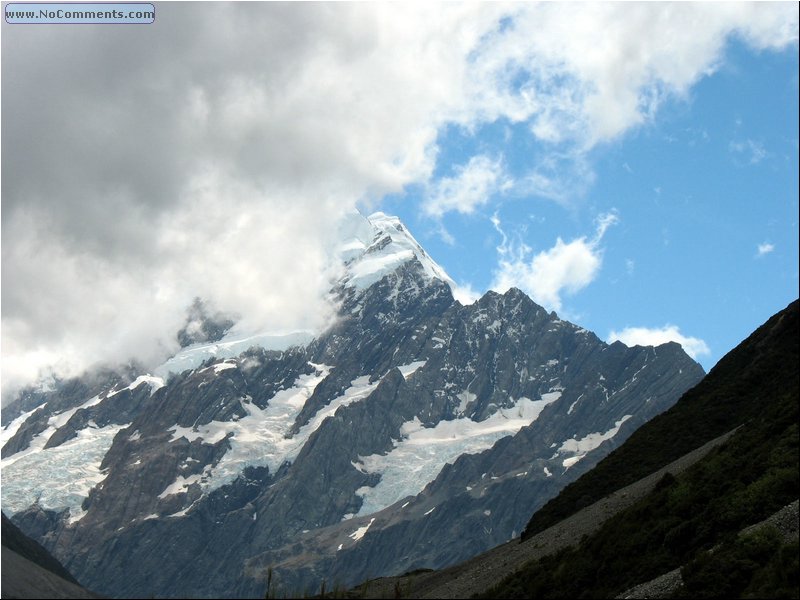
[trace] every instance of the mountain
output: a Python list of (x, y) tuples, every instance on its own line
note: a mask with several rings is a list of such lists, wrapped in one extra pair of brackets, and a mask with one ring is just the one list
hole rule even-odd
[[(652, 492), (604, 524), (602, 528), (576, 546), (523, 569), (485, 595), (504, 598), (555, 597), (572, 598), (611, 597), (679, 568), (680, 576), (674, 576), (673, 591), (680, 597), (700, 598), (713, 597), (796, 597), (799, 591), (797, 502), (800, 492), (798, 413), (800, 406), (800, 307), (796, 300), (763, 325), (719, 362), (706, 378), (666, 413), (642, 427), (621, 448), (575, 485), (587, 492), (605, 473), (618, 483), (631, 477), (618, 473), (619, 466), (632, 463), (634, 473), (644, 461), (638, 456), (647, 446), (652, 457), (646, 461), (665, 460), (664, 449), (675, 443), (688, 447), (704, 442), (722, 430), (734, 432), (726, 442), (681, 475), (664, 475)], [(574, 492), (568, 490), (552, 502), (547, 516), (531, 519), (528, 536), (542, 529), (553, 515), (571, 513)]]
[(598, 467), (564, 490), (534, 515), (522, 535), (523, 539), (567, 517), (581, 507), (581, 502), (594, 502), (610, 492), (635, 481), (710, 440), (747, 423), (755, 422), (781, 398), (788, 396), (787, 411), (798, 410), (791, 402), (797, 399), (800, 376), (798, 352), (798, 300), (772, 317), (724, 357), (699, 384), (687, 392), (676, 405), (641, 428), (622, 447), (600, 463)]
[(531, 513), (627, 439), (634, 430), (668, 408), (701, 379), (704, 371), (675, 344), (629, 348), (618, 342), (608, 346), (590, 332), (547, 312), (518, 290), (491, 292), (467, 307), (453, 299), (452, 282), (397, 219), (378, 212), (367, 219), (355, 213), (339, 225), (343, 271), (331, 289), (339, 317), (325, 332), (240, 332), (232, 318), (195, 305), (180, 340), (189, 344), (149, 374), (134, 365), (57, 383), (51, 390), (29, 389), (3, 411), (3, 507), (24, 531), (38, 540), (88, 586), (110, 596), (244, 597), (264, 594), (269, 583), (288, 593), (317, 588), (322, 580), (348, 586), (370, 577), (453, 564), (520, 534)]
[(719, 597), (793, 598), (800, 589), (798, 554), (798, 498), (800, 491), (798, 412), (800, 405), (800, 303), (796, 301), (770, 319), (721, 360), (702, 382), (687, 392), (673, 407), (642, 426), (622, 445), (534, 514), (522, 536), (451, 568), (368, 581), (347, 593), (347, 597), (377, 597), (457, 598), (475, 595), (486, 598), (608, 598)]

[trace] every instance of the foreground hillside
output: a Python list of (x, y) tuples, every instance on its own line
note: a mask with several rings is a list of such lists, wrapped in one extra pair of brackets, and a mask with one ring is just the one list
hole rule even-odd
[(3, 598), (99, 598), (99, 596), (82, 587), (58, 561), (38, 543), (24, 535), (3, 513), (2, 516), (2, 590), (1, 594)]
[[(796, 512), (786, 508), (800, 496), (798, 453), (798, 305), (796, 301), (769, 320), (720, 362), (698, 386), (686, 393), (673, 408), (636, 431), (627, 442), (534, 515), (521, 543), (515, 540), (462, 565), (442, 571), (368, 583), (378, 595), (393, 589), (408, 597), (455, 597), (468, 592), (488, 598), (584, 598), (613, 597), (670, 572), (671, 584), (660, 593), (691, 597), (798, 597), (798, 577)], [(738, 535), (746, 528), (788, 510), (794, 527), (776, 529), (772, 524)], [(500, 582), (502, 574), (515, 572)]]

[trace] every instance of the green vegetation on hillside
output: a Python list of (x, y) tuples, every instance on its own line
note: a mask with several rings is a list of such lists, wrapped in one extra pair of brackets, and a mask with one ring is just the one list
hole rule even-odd
[(696, 599), (721, 597), (728, 598), (798, 598), (798, 576), (799, 565), (798, 554), (798, 541), (786, 543), (775, 528), (768, 527), (724, 543), (710, 552), (703, 552), (682, 569), (684, 585), (673, 597)]

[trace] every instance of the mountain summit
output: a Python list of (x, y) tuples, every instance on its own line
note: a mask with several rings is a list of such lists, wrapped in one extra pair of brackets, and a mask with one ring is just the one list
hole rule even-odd
[(501, 295), (491, 291), (467, 307), (453, 300), (452, 282), (396, 218), (377, 213), (367, 218), (352, 214), (340, 224), (342, 275), (332, 288), (339, 318), (324, 332), (253, 333), (225, 327), (190, 344), (152, 373), (97, 372), (58, 384), (52, 391), (29, 390), (3, 411), (3, 508), (26, 533), (39, 541), (88, 587), (112, 596), (246, 597), (265, 594), (268, 574), (288, 592), (317, 587), (322, 579), (348, 585), (376, 576), (451, 564), (519, 535), (533, 511), (597, 463), (644, 422), (667, 409), (704, 374), (677, 344), (629, 348), (618, 342), (608, 346), (590, 332), (547, 312), (515, 288)]
[(376, 212), (366, 218), (356, 212), (345, 217), (340, 224), (339, 231), (341, 244), (338, 250), (348, 272), (342, 280), (348, 286), (361, 290), (368, 287), (405, 264), (411, 262), (418, 263), (422, 273), (429, 279), (439, 279), (454, 288), (456, 284), (445, 272), (426, 252), (397, 217), (387, 215), (381, 212)]

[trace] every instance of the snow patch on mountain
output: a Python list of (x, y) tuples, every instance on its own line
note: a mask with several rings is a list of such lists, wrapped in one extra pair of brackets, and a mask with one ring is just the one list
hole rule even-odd
[(465, 417), (439, 422), (435, 427), (425, 428), (417, 417), (401, 426), (402, 439), (396, 442), (393, 449), (386, 455), (376, 454), (359, 458), (358, 468), (364, 472), (381, 474), (381, 479), (375, 487), (363, 487), (355, 492), (363, 498), (363, 504), (356, 516), (365, 516), (383, 509), (405, 497), (417, 495), (441, 470), (445, 464), (452, 463), (462, 454), (474, 454), (490, 448), (496, 441), (519, 430), (535, 421), (546, 406), (560, 397), (560, 392), (551, 392), (536, 401), (521, 397), (511, 408), (499, 409), (487, 419), (477, 422)]
[(369, 523), (363, 526), (358, 528), (352, 533), (348, 536), (356, 542), (360, 541), (364, 536), (375, 520), (373, 517), (369, 522)]
[(589, 452), (600, 446), (603, 442), (612, 438), (618, 433), (622, 424), (633, 416), (631, 415), (625, 415), (618, 421), (616, 421), (615, 426), (604, 433), (601, 432), (591, 433), (579, 439), (571, 438), (563, 442), (559, 448), (557, 454), (569, 453), (574, 455), (564, 459), (562, 463), (563, 467), (568, 468), (575, 464), (585, 457)]
[[(53, 415), (49, 418), (46, 428), (32, 438), (28, 447), (24, 451), (18, 452), (1, 460), (3, 468), (21, 459), (26, 455), (42, 451), (47, 442), (56, 431), (67, 423), (78, 410), (89, 408), (99, 403), (102, 399), (98, 394), (80, 405)], [(23, 415), (8, 425), (10, 427), (25, 415)], [(15, 432), (23, 422), (23, 420), (15, 427)], [(25, 414), (29, 416), (34, 411)]]
[[(234, 429), (236, 423), (213, 421), (207, 424), (190, 427), (175, 426), (169, 430), (172, 434), (170, 443), (174, 442), (184, 437), (190, 443), (198, 439), (208, 444), (215, 444), (225, 438), (228, 433)], [(131, 436), (130, 440), (134, 440), (133, 436)]]
[(426, 364), (426, 359), (421, 361), (415, 361), (411, 363), (406, 365), (402, 365), (397, 367), (400, 371), (405, 379), (407, 379), (420, 368)]

